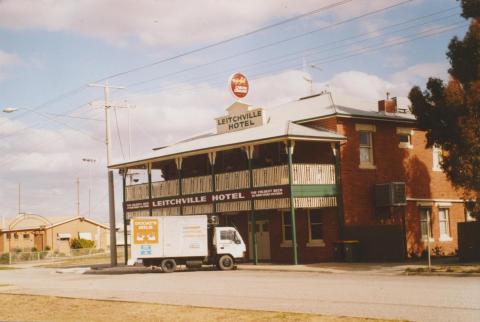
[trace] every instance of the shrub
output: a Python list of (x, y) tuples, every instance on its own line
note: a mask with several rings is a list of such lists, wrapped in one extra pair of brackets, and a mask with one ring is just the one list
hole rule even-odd
[(9, 262), (9, 253), (2, 253), (4, 254), (0, 255), (0, 263), (3, 264), (8, 264)]
[(80, 238), (76, 238), (71, 241), (71, 245), (70, 243), (72, 249), (93, 248), (95, 246), (95, 242), (91, 240), (82, 239)]
[(44, 247), (45, 252), (46, 251), (50, 251), (51, 249), (51, 247), (47, 245)]
[(38, 249), (36, 247), (32, 247), (31, 250), (31, 252), (38, 252)]

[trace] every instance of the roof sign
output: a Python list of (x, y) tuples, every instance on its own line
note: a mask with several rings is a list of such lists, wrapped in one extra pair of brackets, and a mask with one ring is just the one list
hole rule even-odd
[(249, 88), (249, 84), (247, 78), (243, 74), (239, 73), (234, 73), (229, 79), (229, 87), (230, 91), (232, 94), (237, 100), (243, 98), (248, 94)]
[(221, 117), (215, 119), (217, 126), (217, 133), (219, 134), (229, 132), (237, 131), (254, 127), (262, 126), (264, 123), (264, 114), (263, 109), (259, 108), (256, 109), (248, 110), (242, 113), (229, 115)]

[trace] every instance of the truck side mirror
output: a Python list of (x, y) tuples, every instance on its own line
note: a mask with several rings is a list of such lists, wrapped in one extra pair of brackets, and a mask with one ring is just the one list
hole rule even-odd
[(235, 239), (234, 243), (235, 241), (235, 244), (241, 244), (241, 241), (239, 239)]

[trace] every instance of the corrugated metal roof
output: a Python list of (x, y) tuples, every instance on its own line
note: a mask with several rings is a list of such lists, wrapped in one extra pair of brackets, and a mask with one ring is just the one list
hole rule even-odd
[[(326, 130), (313, 128), (296, 124), (308, 120), (325, 117), (332, 115), (369, 118), (412, 122), (416, 119), (411, 113), (390, 113), (378, 112), (378, 101), (358, 99), (343, 95), (336, 95), (328, 93), (323, 93), (294, 101), (275, 107), (264, 109), (266, 124), (262, 126), (229, 133), (217, 134), (215, 129), (197, 135), (183, 140), (169, 146), (158, 148), (140, 158), (112, 165), (111, 168), (119, 168), (148, 161), (160, 160), (177, 156), (188, 153), (197, 154), (202, 151), (252, 142), (284, 137), (312, 138), (335, 141), (343, 140), (346, 138), (336, 133)], [(401, 99), (396, 101), (401, 104), (407, 104), (408, 100)]]
[(201, 136), (191, 140), (185, 140), (164, 148), (157, 149), (149, 153), (138, 159), (127, 162), (112, 165), (111, 168), (120, 168), (133, 163), (169, 158), (186, 153), (196, 154), (206, 150), (218, 149), (225, 146), (229, 146), (273, 139), (290, 138), (300, 138), (331, 141), (340, 141), (345, 139), (345, 137), (331, 131), (315, 129), (290, 122), (270, 122), (265, 125), (234, 132), (219, 134), (212, 133), (209, 135), (204, 134)]

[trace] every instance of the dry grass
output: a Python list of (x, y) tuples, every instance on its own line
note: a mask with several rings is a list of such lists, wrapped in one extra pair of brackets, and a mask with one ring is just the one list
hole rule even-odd
[[(431, 271), (431, 272), (448, 273), (480, 273), (480, 265), (444, 265), (442, 266), (432, 266)], [(428, 267), (410, 267), (406, 269), (407, 274), (408, 273), (425, 273), (429, 272)]]
[(0, 320), (5, 321), (113, 321), (236, 321), (289, 321), (375, 321), (371, 319), (323, 316), (311, 314), (305, 314), (259, 311), (204, 308), (143, 303), (62, 298), (58, 297), (8, 294), (0, 294)]
[[(41, 265), (41, 267), (52, 268), (63, 268), (83, 266), (92, 265), (97, 265), (110, 264), (110, 256), (102, 254), (103, 255), (98, 255), (90, 257), (84, 257), (80, 258), (72, 257), (65, 258), (65, 259)], [(118, 257), (117, 260), (118, 263), (124, 263), (124, 257)]]

